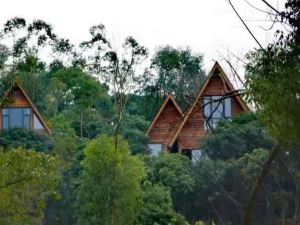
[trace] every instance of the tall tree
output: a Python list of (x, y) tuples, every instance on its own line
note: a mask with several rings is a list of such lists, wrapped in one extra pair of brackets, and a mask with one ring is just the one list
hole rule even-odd
[[(74, 68), (63, 68), (58, 70), (52, 75), (51, 84), (48, 88), (50, 88), (47, 95), (49, 99), (51, 99), (49, 106), (55, 106), (54, 110), (57, 111), (59, 106), (65, 108), (73, 108), (73, 110), (77, 110), (80, 120), (80, 137), (83, 138), (84, 121), (85, 111), (95, 110), (97, 104), (99, 100), (107, 95), (105, 87), (96, 79), (88, 74), (84, 72), (80, 69)], [(53, 85), (52, 81), (59, 86)]]
[(0, 224), (12, 225), (17, 224), (40, 224), (43, 218), (47, 197), (57, 195), (57, 187), (60, 180), (60, 174), (61, 162), (55, 157), (34, 151), (19, 148), (4, 152), (1, 149), (0, 154), (0, 220)]
[(103, 224), (104, 225), (126, 225), (135, 224), (139, 213), (141, 192), (141, 182), (145, 175), (145, 170), (141, 161), (136, 156), (131, 156), (129, 150), (127, 142), (120, 138), (119, 139), (117, 154), (115, 154), (115, 141), (113, 137), (102, 136), (89, 143), (85, 150), (85, 158), (82, 162), (83, 171), (80, 177), (80, 184), (77, 196), (77, 205), (78, 225), (86, 224), (95, 225)]
[(204, 81), (206, 77), (203, 68), (203, 56), (197, 53), (193, 53), (190, 49), (176, 49), (170, 46), (166, 46), (159, 49), (153, 57), (151, 66), (152, 70), (150, 74), (152, 73), (153, 78), (151, 86), (147, 86), (147, 90), (156, 92), (159, 95), (166, 96), (167, 93), (171, 93), (175, 95), (176, 98), (181, 105), (186, 106), (190, 104), (194, 99), (198, 92), (201, 85)]
[(249, 62), (246, 67), (246, 84), (248, 87), (250, 99), (254, 100), (258, 108), (258, 113), (266, 124), (272, 135), (277, 139), (278, 143), (274, 148), (271, 153), (268, 160), (263, 167), (261, 174), (252, 190), (245, 212), (244, 225), (250, 225), (252, 220), (257, 197), (263, 185), (263, 181), (269, 172), (274, 161), (277, 159), (281, 152), (285, 151), (292, 146), (299, 150), (300, 136), (300, 126), (298, 120), (298, 116), (300, 112), (299, 95), (300, 86), (299, 85), (300, 74), (299, 53), (299, 39), (300, 4), (298, 0), (287, 0), (284, 12), (278, 12), (267, 1), (263, 1), (276, 13), (274, 23), (278, 17), (282, 19), (279, 22), (287, 24), (291, 28), (286, 36), (286, 31), (277, 31), (278, 38), (266, 48), (251, 52), (248, 56)]

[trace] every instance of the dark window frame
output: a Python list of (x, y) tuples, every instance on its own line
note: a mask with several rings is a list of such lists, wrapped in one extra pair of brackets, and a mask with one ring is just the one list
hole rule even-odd
[[(204, 104), (207, 99), (209, 103), (203, 107), (203, 115), (205, 120), (204, 124), (204, 128), (205, 130), (209, 130), (210, 126), (213, 128), (215, 128), (218, 126), (219, 122), (225, 119), (231, 121), (232, 119), (232, 99), (231, 97), (225, 98), (224, 99), (224, 95), (207, 95), (209, 96), (204, 96)], [(229, 99), (230, 101), (230, 105), (231, 115), (230, 117), (226, 116), (226, 106), (225, 99)], [(209, 111), (210, 117), (208, 121), (208, 117), (205, 114), (205, 107), (209, 107)], [(223, 99), (219, 100), (222, 102), (220, 102), (216, 99), (214, 99), (214, 97), (223, 98)], [(222, 106), (222, 112), (219, 111), (218, 108), (221, 104)], [(215, 113), (220, 113), (221, 115), (220, 117), (216, 117)], [(217, 108), (218, 109), (214, 110), (214, 104), (216, 103), (217, 104)], [(210, 125), (209, 127), (207, 123), (211, 124)], [(216, 102), (214, 102), (212, 101), (216, 100)]]
[[(21, 118), (22, 122), (21, 128), (28, 129), (32, 128), (31, 127), (31, 125), (32, 109), (29, 107), (4, 107), (6, 108), (2, 108), (2, 129), (7, 130), (18, 126), (11, 127), (11, 110), (16, 110), (20, 109), (22, 110), (21, 114), (22, 120)], [(7, 121), (7, 127), (4, 127), (5, 119), (6, 117)], [(8, 112), (4, 114), (4, 110), (8, 110)], [(25, 120), (28, 119), (28, 123), (25, 124)]]

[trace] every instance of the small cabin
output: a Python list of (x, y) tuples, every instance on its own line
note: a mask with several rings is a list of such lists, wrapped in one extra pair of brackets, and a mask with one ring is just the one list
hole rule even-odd
[[(151, 144), (149, 144), (149, 148), (150, 148), (153, 155), (159, 154), (168, 144), (174, 136), (176, 131), (182, 120), (183, 114), (180, 108), (176, 102), (172, 95), (169, 94), (164, 101), (160, 109), (156, 115), (149, 128), (147, 134), (151, 139)], [(169, 149), (172, 151), (178, 151), (175, 149)]]
[(166, 98), (151, 124), (146, 134), (150, 137), (151, 143), (149, 147), (153, 155), (155, 155), (162, 151), (173, 152), (180, 152), (188, 156), (189, 158), (194, 159), (201, 157), (201, 145), (206, 135), (210, 135), (218, 125), (220, 121), (224, 120), (228, 121), (244, 112), (248, 112), (249, 108), (245, 102), (237, 92), (218, 62), (216, 62), (213, 67), (204, 83), (200, 89), (198, 95), (193, 103), (186, 112), (183, 113), (173, 97), (169, 94)]
[(1, 102), (0, 107), (0, 130), (7, 130), (11, 128), (21, 128), (33, 130), (40, 133), (50, 133), (50, 131), (37, 109), (34, 105), (25, 91), (18, 82), (15, 82), (11, 88), (4, 96)]

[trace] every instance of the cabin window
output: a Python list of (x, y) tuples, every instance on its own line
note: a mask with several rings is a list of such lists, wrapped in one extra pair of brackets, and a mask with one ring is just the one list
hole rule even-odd
[(15, 128), (16, 127), (29, 129), (30, 127), (30, 118), (31, 112), (30, 108), (3, 108), (2, 111), (2, 117), (3, 125), (3, 129)]
[(192, 160), (193, 162), (197, 162), (200, 161), (203, 155), (202, 150), (196, 149), (198, 150), (193, 150), (192, 153)]
[(204, 115), (205, 119), (204, 128), (205, 130), (209, 130), (212, 128), (216, 128), (221, 120), (231, 120), (232, 114), (231, 99), (230, 97), (226, 98), (223, 97), (225, 96), (206, 96), (204, 99)]
[(43, 128), (43, 127), (40, 121), (36, 115), (37, 114), (34, 114), (33, 119), (33, 129), (38, 130), (42, 130)]
[(153, 156), (158, 156), (162, 151), (162, 144), (149, 144), (148, 147), (150, 151), (150, 155)]

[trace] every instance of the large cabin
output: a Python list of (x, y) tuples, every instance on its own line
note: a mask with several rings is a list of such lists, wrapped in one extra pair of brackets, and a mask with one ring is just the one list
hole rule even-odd
[(1, 102), (0, 107), (0, 130), (7, 130), (11, 128), (21, 128), (33, 130), (40, 133), (50, 133), (50, 131), (40, 114), (30, 99), (26, 92), (20, 85), (17, 81), (11, 88), (4, 96)]
[(249, 111), (248, 107), (244, 100), (237, 93), (234, 87), (221, 67), (216, 61), (205, 82), (202, 86), (194, 102), (187, 111), (183, 113), (173, 97), (168, 95), (149, 128), (146, 134), (150, 137), (151, 143), (149, 147), (154, 155), (161, 151), (176, 152), (181, 152), (191, 158), (198, 158), (201, 154), (201, 145), (205, 136), (215, 129), (220, 121), (225, 120), (230, 121), (241, 113)]

